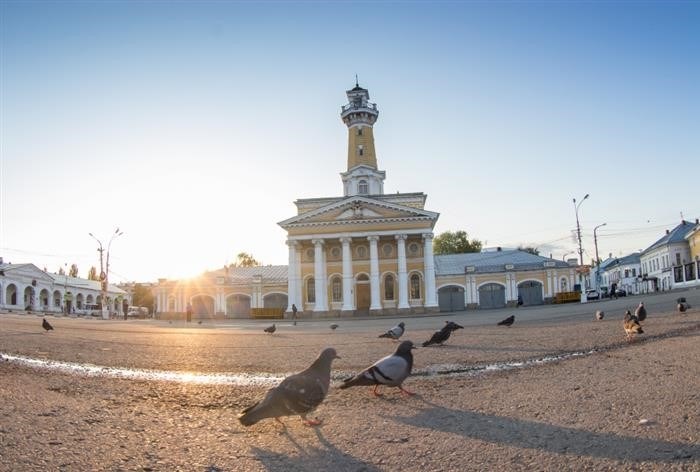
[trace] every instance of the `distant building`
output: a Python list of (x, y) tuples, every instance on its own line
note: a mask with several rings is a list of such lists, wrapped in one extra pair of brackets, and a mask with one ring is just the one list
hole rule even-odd
[(631, 294), (641, 294), (642, 286), (641, 258), (640, 253), (634, 253), (623, 257), (610, 257), (601, 263), (599, 272), (600, 276), (600, 289), (609, 293), (613, 284), (615, 284), (617, 289), (622, 289)]
[[(0, 260), (0, 309), (7, 311), (24, 311), (86, 315), (93, 314), (97, 316), (101, 315), (101, 282), (46, 272), (31, 263), (19, 264), (11, 264), (5, 263)], [(119, 315), (123, 314), (122, 307), (124, 299), (128, 299), (125, 291), (113, 285), (109, 285), (107, 293), (110, 313)]]
[[(694, 230), (697, 225), (687, 221), (683, 220), (673, 230), (666, 230), (666, 234), (642, 252), (640, 259), (642, 271), (643, 291), (652, 292), (662, 290), (669, 290), (675, 286), (683, 286), (683, 266), (691, 262), (689, 241), (685, 238)], [(674, 277), (675, 267), (680, 277)]]

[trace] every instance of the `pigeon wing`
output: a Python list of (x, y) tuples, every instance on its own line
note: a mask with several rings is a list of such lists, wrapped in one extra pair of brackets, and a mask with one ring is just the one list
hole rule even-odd
[(325, 385), (321, 378), (311, 375), (306, 375), (303, 373), (288, 377), (277, 387), (281, 394), (281, 399), (287, 411), (296, 414), (304, 414), (310, 412), (320, 405), (325, 398), (328, 391), (328, 385)]

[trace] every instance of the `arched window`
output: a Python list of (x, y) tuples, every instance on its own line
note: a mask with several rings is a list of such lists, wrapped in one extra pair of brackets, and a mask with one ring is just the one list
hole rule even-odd
[(394, 300), (394, 278), (392, 274), (387, 274), (384, 279), (384, 296), (385, 300)]
[(331, 283), (332, 289), (332, 302), (342, 302), (342, 281), (340, 276), (334, 276)]
[(358, 157), (359, 156), (363, 156), (364, 151), (363, 149), (363, 145), (358, 145), (357, 150)]
[(312, 278), (307, 279), (307, 285), (306, 289), (307, 301), (309, 303), (315, 303), (315, 281), (313, 277), (310, 277)]
[(368, 182), (365, 180), (360, 180), (358, 184), (358, 193), (361, 194), (368, 194), (369, 192), (368, 186)]
[(561, 287), (560, 291), (562, 292), (566, 292), (567, 290), (567, 279), (565, 278), (561, 278), (560, 283), (560, 287)]
[(420, 277), (417, 273), (410, 276), (410, 291), (411, 299), (421, 299), (420, 281)]

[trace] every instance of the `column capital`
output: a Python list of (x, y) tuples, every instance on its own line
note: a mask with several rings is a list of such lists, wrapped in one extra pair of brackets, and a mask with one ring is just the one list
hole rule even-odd
[(422, 238), (426, 240), (432, 240), (434, 238), (434, 234), (432, 232), (430, 233), (426, 233), (422, 234)]
[(286, 243), (289, 247), (295, 247), (299, 245), (299, 241), (295, 240), (287, 240)]
[(343, 244), (349, 244), (352, 242), (352, 238), (350, 237), (342, 237), (338, 240)]
[(404, 240), (404, 242), (407, 238), (407, 234), (398, 234), (394, 236), (397, 241), (400, 240)]
[(322, 246), (325, 242), (325, 240), (323, 239), (312, 239), (311, 241), (314, 245), (318, 246)]
[(371, 235), (367, 237), (367, 240), (371, 242), (374, 241), (376, 241), (375, 242), (379, 240), (379, 236), (375, 235)]

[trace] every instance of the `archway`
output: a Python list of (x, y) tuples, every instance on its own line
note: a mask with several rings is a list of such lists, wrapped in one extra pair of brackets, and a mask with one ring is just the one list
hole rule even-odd
[(192, 313), (196, 315), (212, 317), (215, 315), (214, 303), (214, 299), (210, 296), (206, 295), (199, 295), (192, 297), (191, 303), (192, 305)]
[(543, 304), (543, 284), (537, 281), (525, 281), (518, 284), (518, 294), (521, 298), (524, 306), (535, 305), (539, 305)]
[(438, 299), (440, 312), (446, 312), (463, 311), (466, 309), (465, 304), (464, 288), (456, 285), (442, 286), (438, 291)]
[(249, 296), (241, 294), (235, 294), (229, 296), (226, 300), (226, 315), (236, 317), (250, 316), (251, 308), (250, 310), (251, 301)]
[(497, 283), (487, 283), (478, 288), (479, 296), (479, 304), (480, 308), (498, 308), (505, 307), (505, 286)]
[(288, 303), (288, 298), (286, 294), (278, 293), (273, 293), (263, 296), (263, 308), (281, 308), (286, 310)]

